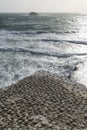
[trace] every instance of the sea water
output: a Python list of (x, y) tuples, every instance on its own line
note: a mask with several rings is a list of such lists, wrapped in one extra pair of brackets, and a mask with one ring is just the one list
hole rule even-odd
[(46, 14), (39, 13), (39, 15), (35, 16), (31, 16), (27, 13), (19, 14), (7, 14), (4, 13), (0, 14), (0, 87), (8, 86), (9, 85), (16, 82), (26, 76), (30, 75), (36, 71), (41, 70), (46, 70), (71, 79), (86, 85), (87, 87), (87, 34), (87, 15), (75, 14), (66, 14), (60, 13), (62, 14), (50, 13), (51, 14), (45, 13)]

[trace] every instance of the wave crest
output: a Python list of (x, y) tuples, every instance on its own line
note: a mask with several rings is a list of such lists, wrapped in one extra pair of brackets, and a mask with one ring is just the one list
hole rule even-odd
[(28, 49), (25, 48), (15, 47), (10, 48), (12, 47), (6, 47), (4, 48), (0, 48), (0, 52), (13, 52), (17, 53), (15, 52), (21, 53), (19, 52), (25, 53), (29, 53), (34, 55), (38, 55), (49, 56), (61, 58), (66, 58), (71, 57), (76, 55), (77, 56), (83, 56), (87, 55), (87, 53), (63, 53), (63, 54), (55, 52), (47, 52), (43, 51), (45, 52), (41, 51), (36, 50), (38, 51), (34, 50)]

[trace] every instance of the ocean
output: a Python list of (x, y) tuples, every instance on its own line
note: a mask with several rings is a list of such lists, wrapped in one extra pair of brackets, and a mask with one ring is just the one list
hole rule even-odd
[(39, 15), (35, 16), (31, 16), (27, 13), (22, 13), (16, 14), (11, 13), (5, 14), (7, 13), (1, 13), (0, 16), (0, 87), (4, 87), (12, 84), (26, 76), (28, 76), (39, 70), (44, 70), (49, 71), (53, 73), (55, 73), (62, 77), (69, 78), (74, 81), (81, 83), (87, 86), (87, 33), (87, 15), (78, 14), (50, 13), (40, 13)]

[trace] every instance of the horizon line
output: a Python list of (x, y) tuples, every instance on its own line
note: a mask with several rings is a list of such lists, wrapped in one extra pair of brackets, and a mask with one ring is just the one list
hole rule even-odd
[(83, 13), (73, 12), (43, 12), (35, 11), (31, 11), (27, 12), (29, 11), (23, 12), (22, 11), (18, 12), (13, 11), (9, 12), (4, 11), (2, 12), (1, 10), (0, 14), (3, 13), (8, 13), (6, 14), (11, 13), (17, 13), (15, 14), (23, 13), (27, 13), (25, 14), (32, 12), (43, 13), (47, 13), (52, 14), (50, 13), (59, 14), (78, 14), (87, 15), (87, 13)]

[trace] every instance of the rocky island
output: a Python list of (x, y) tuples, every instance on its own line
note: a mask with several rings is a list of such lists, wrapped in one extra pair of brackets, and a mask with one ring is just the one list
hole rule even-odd
[(34, 12), (30, 12), (29, 15), (38, 15), (38, 13)]
[(79, 83), (78, 85), (74, 84), (75, 85), (68, 83), (70, 82), (66, 82), (62, 79), (56, 75), (48, 72), (43, 71), (37, 72), (36, 73), (21, 80), (14, 84), (3, 89), (0, 89), (0, 129), (4, 130), (11, 130), (15, 129), (22, 130), (87, 130), (87, 90), (86, 88), (82, 86), (83, 90), (82, 91), (79, 87), (78, 89)]

